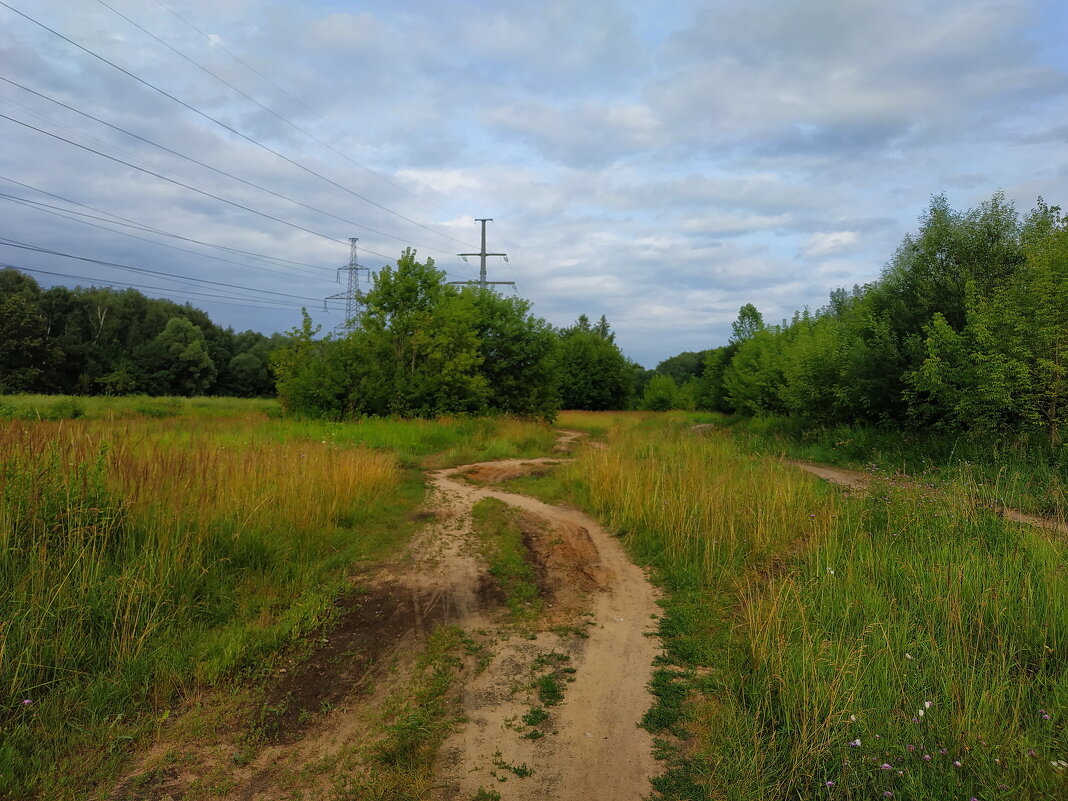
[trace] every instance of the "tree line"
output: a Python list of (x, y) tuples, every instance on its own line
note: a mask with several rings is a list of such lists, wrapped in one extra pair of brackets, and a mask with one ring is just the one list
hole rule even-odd
[(288, 341), (283, 335), (266, 336), (254, 331), (234, 332), (214, 324), (206, 313), (187, 304), (149, 298), (132, 289), (54, 287), (43, 291), (33, 278), (13, 268), (0, 269), (0, 394), (27, 393), (86, 395), (106, 394), (193, 395), (221, 395), (241, 397), (268, 397), (274, 395), (274, 377), (269, 364), (269, 354)]
[(361, 415), (389, 415), (431, 417), (443, 414), (504, 413), (550, 420), (560, 408), (601, 409), (627, 408), (639, 368), (623, 355), (604, 316), (595, 324), (583, 315), (573, 326), (558, 329), (532, 314), (529, 300), (504, 296), (491, 290), (450, 285), (431, 259), (421, 262), (409, 248), (394, 265), (380, 270), (364, 299), (364, 309), (349, 334), (318, 338), (319, 331), (305, 311), (302, 327), (291, 332), (292, 342), (273, 355), (279, 400), (288, 412), (341, 419)]
[(1068, 407), (1068, 216), (1040, 199), (1030, 214), (1022, 215), (999, 193), (966, 213), (952, 209), (944, 196), (935, 196), (920, 219), (919, 232), (906, 236), (876, 281), (862, 286), (832, 291), (827, 305), (812, 313), (807, 308), (780, 324), (768, 325), (753, 304), (743, 305), (727, 345), (666, 360), (648, 378), (639, 403), (644, 408), (698, 408), (751, 415), (784, 414), (799, 416), (817, 424), (858, 423), (970, 433), (978, 436), (1019, 437), (1057, 447), (1063, 443)]

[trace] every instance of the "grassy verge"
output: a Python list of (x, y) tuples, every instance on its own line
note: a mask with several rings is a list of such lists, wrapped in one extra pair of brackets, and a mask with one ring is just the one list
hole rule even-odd
[(589, 450), (569, 469), (586, 490), (590, 509), (621, 533), (638, 561), (654, 565), (667, 593), (660, 631), (667, 653), (652, 685), (658, 700), (644, 722), (657, 736), (669, 770), (654, 783), (660, 799), (882, 798), (929, 799), (1056, 798), (1068, 794), (1068, 736), (1064, 727), (1068, 696), (1068, 579), (1063, 568), (1068, 548), (1036, 530), (1006, 523), (978, 506), (964, 486), (933, 501), (907, 486), (876, 485), (866, 497), (850, 499), (772, 460), (746, 453), (729, 438), (697, 438), (681, 427), (648, 422), (612, 437), (608, 450)]
[(188, 417), (100, 417), (56, 422), (0, 421), (0, 797), (81, 798), (88, 786), (118, 771), (132, 744), (149, 735), (181, 700), (220, 682), (262, 676), (277, 653), (330, 618), (353, 570), (369, 569), (402, 547), (415, 529), (414, 514), (424, 495), (423, 477), (413, 466), (443, 448), (441, 459), (536, 452), (553, 439), (545, 427), (505, 420), (385, 421), (345, 426), (272, 420), (261, 412), (232, 418)]

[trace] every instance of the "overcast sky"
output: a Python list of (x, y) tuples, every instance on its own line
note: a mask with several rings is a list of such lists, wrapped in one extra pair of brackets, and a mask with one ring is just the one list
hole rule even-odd
[[(873, 281), (935, 193), (944, 192), (954, 208), (970, 208), (1000, 189), (1025, 212), (1039, 196), (1068, 207), (1068, 6), (1057, 1), (793, 0), (514, 2), (416, 1), (104, 0), (2, 0), (0, 14), (0, 238), (0, 263), (80, 278), (32, 273), (44, 285), (135, 284), (147, 294), (191, 301), (223, 325), (271, 332), (294, 327), (304, 304), (326, 331), (341, 322), (341, 305), (317, 300), (340, 291), (334, 270), (349, 260), (348, 237), (360, 237), (360, 262), (375, 270), (410, 245), (458, 280), (477, 277), (477, 259), (466, 265), (454, 254), (479, 249), (478, 217), (489, 217), (488, 249), (509, 253), (509, 263), (490, 258), (490, 280), (514, 280), (537, 314), (557, 325), (606, 314), (628, 356), (649, 367), (676, 353), (724, 344), (740, 305), (752, 301), (770, 322), (824, 304), (831, 288)], [(28, 249), (33, 247), (157, 272), (138, 272)]]

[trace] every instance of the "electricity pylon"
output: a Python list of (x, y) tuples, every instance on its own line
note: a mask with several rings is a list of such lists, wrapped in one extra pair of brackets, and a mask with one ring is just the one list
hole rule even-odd
[(347, 288), (345, 292), (334, 294), (324, 299), (324, 312), (326, 308), (326, 301), (334, 299), (338, 300), (345, 299), (345, 319), (335, 328), (339, 330), (352, 331), (358, 329), (360, 324), (359, 318), (362, 314), (364, 305), (363, 300), (364, 294), (359, 285), (360, 273), (365, 273), (368, 284), (370, 280), (370, 268), (358, 264), (357, 255), (357, 246), (358, 238), (350, 237), (350, 259), (348, 265), (337, 269), (338, 283), (342, 272), (347, 272)]
[(488, 256), (502, 256), (507, 263), (507, 253), (490, 253), (486, 251), (486, 223), (493, 218), (476, 218), (476, 222), (481, 222), (481, 250), (477, 253), (465, 253), (457, 254), (466, 262), (468, 256), (480, 256), (480, 275), (478, 281), (453, 281), (448, 283), (460, 285), (477, 285), (481, 289), (485, 289), (491, 285), (510, 285), (515, 287), (515, 281), (487, 281), (486, 260)]

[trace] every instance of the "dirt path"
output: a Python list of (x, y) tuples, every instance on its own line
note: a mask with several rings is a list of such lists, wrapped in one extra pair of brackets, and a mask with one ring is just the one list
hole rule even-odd
[[(560, 458), (488, 462), (432, 472), (425, 524), (404, 558), (360, 581), (365, 589), (344, 603), (338, 624), (314, 638), (310, 655), (286, 662), (257, 697), (240, 702), (260, 710), (244, 723), (241, 715), (205, 721), (203, 708), (226, 698), (195, 704), (165, 727), (154, 746), (136, 761), (136, 768), (102, 797), (115, 801), (160, 801), (209, 796), (227, 801), (265, 801), (284, 798), (336, 800), (346, 772), (364, 769), (353, 761), (375, 731), (392, 694), (402, 690), (429, 632), (440, 623), (460, 625), (487, 654), (480, 672), (468, 671), (460, 694), (461, 716), (439, 753), (434, 784), (439, 799), (500, 798), (504, 801), (535, 799), (637, 801), (650, 791), (649, 780), (658, 770), (651, 737), (637, 725), (653, 701), (647, 690), (658, 645), (653, 637), (657, 598), (643, 571), (630, 561), (617, 541), (585, 514), (484, 485), (551, 469)], [(517, 510), (525, 546), (536, 564), (544, 610), (538, 619), (517, 626), (493, 577), (488, 572), (472, 522), (472, 506), (492, 497)], [(539, 680), (554, 684), (562, 696), (551, 704), (540, 697)], [(564, 431), (555, 450), (566, 454), (581, 433)], [(249, 725), (256, 727), (255, 747), (249, 748)]]
[[(657, 611), (655, 594), (642, 570), (630, 561), (619, 544), (591, 518), (575, 510), (551, 506), (529, 497), (471, 485), (457, 479), (458, 473), (473, 470), (483, 478), (486, 469), (505, 474), (535, 468), (546, 460), (517, 460), (465, 466), (431, 474), (435, 487), (453, 508), (469, 509), (480, 500), (493, 497), (548, 525), (543, 541), (567, 553), (566, 564), (558, 567), (573, 587), (586, 585), (586, 611), (569, 624), (582, 623), (587, 636), (562, 637), (555, 633), (540, 633), (534, 641), (513, 637), (501, 642), (489, 667), (464, 690), (462, 702), (468, 722), (453, 733), (441, 752), (443, 799), (471, 798), (481, 789), (497, 791), (505, 801), (532, 799), (637, 801), (649, 792), (648, 779), (657, 772), (650, 735), (637, 725), (652, 701), (647, 689), (657, 648), (650, 634)], [(531, 666), (551, 653), (566, 655), (574, 681), (567, 685), (564, 702), (552, 710), (551, 733), (533, 740), (520, 734), (522, 716), (532, 708), (531, 698), (520, 688), (531, 679)], [(531, 772), (529, 779), (503, 765)]]

